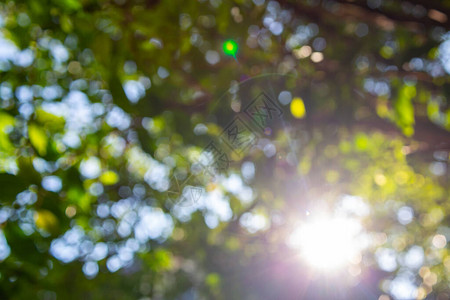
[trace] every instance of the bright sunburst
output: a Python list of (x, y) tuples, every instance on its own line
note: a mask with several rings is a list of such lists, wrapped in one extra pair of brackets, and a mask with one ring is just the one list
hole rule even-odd
[(360, 260), (363, 243), (360, 236), (361, 230), (361, 224), (355, 219), (340, 217), (321, 216), (313, 218), (304, 223), (295, 230), (289, 238), (289, 244), (294, 247), (300, 250), (303, 260), (313, 267), (322, 270), (330, 271), (335, 270), (348, 264), (348, 263)]

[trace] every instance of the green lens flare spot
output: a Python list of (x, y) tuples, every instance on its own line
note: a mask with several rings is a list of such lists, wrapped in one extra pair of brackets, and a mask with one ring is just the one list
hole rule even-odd
[(236, 42), (232, 40), (228, 40), (224, 42), (223, 46), (223, 50), (225, 54), (231, 56), (235, 57), (238, 50), (238, 46)]

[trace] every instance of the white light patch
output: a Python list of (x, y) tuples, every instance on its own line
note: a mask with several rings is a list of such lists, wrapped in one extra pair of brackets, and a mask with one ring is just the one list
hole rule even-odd
[(342, 267), (351, 262), (354, 257), (359, 255), (366, 244), (364, 237), (361, 233), (361, 225), (356, 219), (346, 218), (334, 218), (326, 216), (321, 216), (315, 218), (308, 222), (301, 225), (298, 229), (293, 232), (288, 241), (289, 245), (295, 248), (299, 248), (302, 256), (305, 262), (318, 269), (325, 270), (333, 270)]
[(42, 183), (41, 183), (43, 188), (49, 191), (54, 192), (58, 192), (61, 190), (62, 186), (62, 182), (60, 178), (56, 176), (47, 176), (43, 178)]
[(97, 178), (100, 174), (101, 173), (100, 160), (96, 157), (90, 157), (90, 158), (81, 162), (80, 167), (79, 169), (81, 174), (85, 177), (90, 179)]
[(0, 230), (0, 262), (7, 258), (10, 254), (10, 248), (3, 233), (4, 232)]
[(414, 212), (412, 208), (407, 206), (404, 206), (400, 208), (397, 213), (397, 218), (400, 224), (401, 223), (402, 225), (406, 225), (412, 222), (414, 216)]

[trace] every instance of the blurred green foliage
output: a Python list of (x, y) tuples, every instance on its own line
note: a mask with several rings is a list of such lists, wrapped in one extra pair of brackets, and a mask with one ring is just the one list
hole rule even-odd
[[(396, 297), (392, 282), (407, 275), (414, 287), (409, 291), (418, 299), (449, 299), (450, 253), (447, 244), (440, 248), (439, 239), (450, 240), (450, 177), (448, 169), (450, 143), (449, 70), (450, 54), (448, 1), (256, 1), (51, 0), (3, 1), (0, 7), (0, 299), (340, 299), (338, 294), (326, 294), (327, 279), (320, 280), (285, 243), (290, 233), (322, 204), (332, 213), (345, 195), (358, 196), (371, 210), (361, 221), (372, 242), (357, 265), (361, 273), (347, 286), (348, 272), (334, 284), (348, 292), (342, 299), (378, 299), (384, 293)], [(214, 182), (191, 167), (208, 141), (217, 139), (236, 112), (245, 106), (244, 91), (253, 96), (262, 89), (276, 90), (275, 101), (283, 107), (285, 124), (276, 124), (262, 146), (240, 157)], [(166, 191), (179, 182), (174, 178), (191, 179), (190, 185), (203, 185), (210, 203), (179, 209)], [(394, 250), (395, 269), (388, 271), (381, 268), (376, 256), (384, 249)], [(408, 267), (407, 254), (416, 246), (423, 250), (423, 261), (419, 267)], [(237, 60), (223, 54), (223, 46), (230, 38), (238, 44)], [(400, 210), (413, 210), (410, 222), (400, 222)], [(248, 218), (263, 220), (256, 229), (245, 223)], [(280, 91), (289, 91), (288, 101), (281, 97)], [(263, 79), (268, 73), (281, 81)], [(276, 148), (276, 155), (268, 155), (272, 146)], [(237, 176), (239, 184), (228, 183)]]

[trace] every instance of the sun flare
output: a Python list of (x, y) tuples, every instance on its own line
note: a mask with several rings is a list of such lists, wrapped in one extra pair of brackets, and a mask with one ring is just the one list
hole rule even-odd
[(338, 269), (345, 266), (350, 263), (359, 263), (361, 256), (361, 252), (364, 243), (361, 238), (361, 225), (357, 220), (348, 218), (336, 218), (321, 216), (310, 220), (304, 223), (295, 230), (289, 238), (289, 244), (294, 247), (299, 249), (302, 257), (305, 262), (317, 269), (329, 271)]

